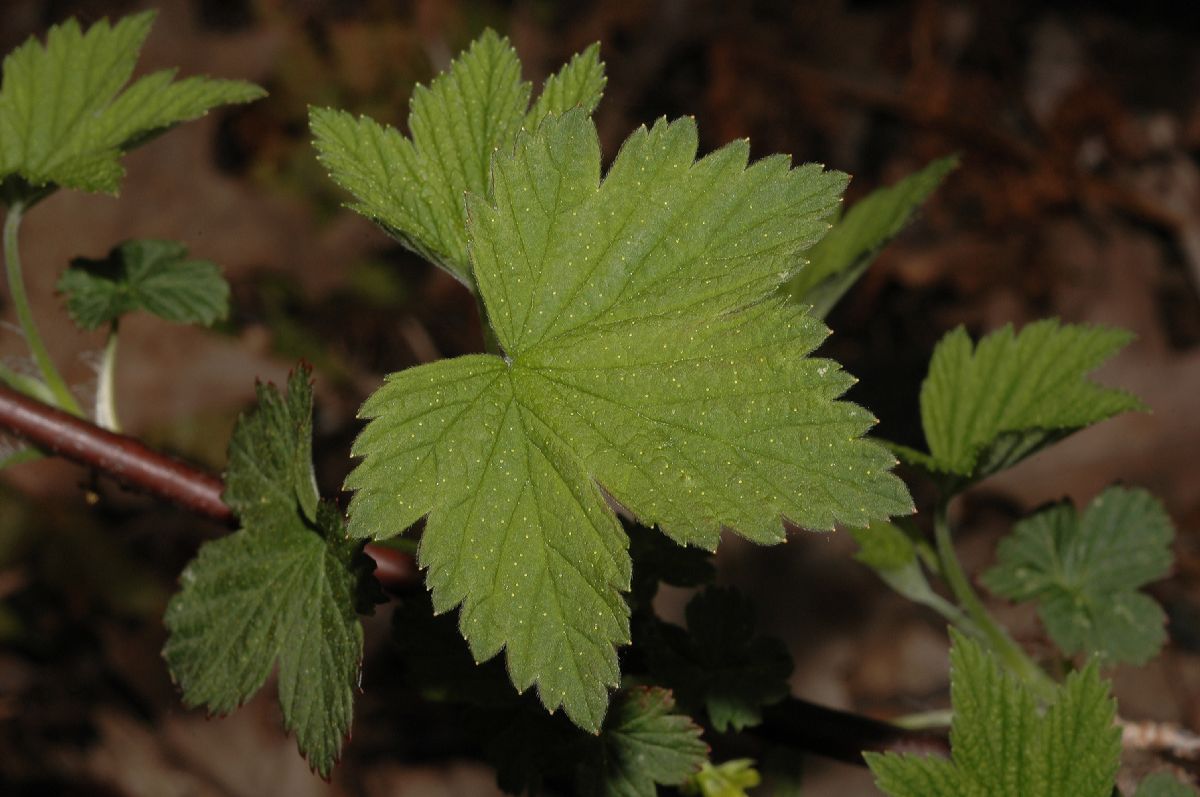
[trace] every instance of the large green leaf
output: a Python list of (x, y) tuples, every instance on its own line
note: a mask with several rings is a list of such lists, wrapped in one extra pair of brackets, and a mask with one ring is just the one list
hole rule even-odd
[(428, 514), (419, 554), (439, 612), (461, 605), (461, 628), (480, 661), (507, 647), (509, 670), (519, 690), (536, 684), (547, 707), (561, 706), (582, 727), (598, 729), (618, 673), (614, 645), (628, 641), (628, 610), (619, 593), (631, 585), (627, 540), (606, 501), (604, 492), (681, 543), (714, 548), (724, 527), (765, 544), (784, 540), (783, 517), (817, 530), (911, 511), (912, 504), (886, 450), (860, 437), (875, 420), (861, 408), (836, 400), (853, 381), (829, 360), (805, 358), (828, 334), (820, 323), (771, 295), (801, 250), (818, 238), (845, 182), (844, 176), (770, 157), (746, 169), (747, 145), (738, 142), (696, 162), (696, 127), (690, 118), (633, 133), (601, 185), (599, 143), (587, 113), (577, 110), (549, 118), (494, 160), (495, 205), (473, 195), (470, 205), (471, 244), (478, 286), (506, 356), (471, 355), (395, 373), (360, 411), (371, 420), (352, 450), (365, 460), (350, 474), (352, 534), (388, 538)]
[(316, 771), (328, 776), (350, 726), (364, 639), (356, 610), (365, 606), (370, 567), (360, 544), (346, 539), (341, 514), (333, 503), (317, 503), (311, 475), (310, 439), (311, 391), (305, 371), (296, 371), (285, 399), (272, 387), (259, 387), (259, 408), (240, 419), (231, 442), (225, 501), (241, 516), (243, 528), (227, 537), (205, 544), (181, 577), (182, 590), (170, 601), (164, 620), (170, 634), (163, 653), (188, 705), (203, 705), (216, 714), (231, 711), (257, 691), (277, 664), (279, 697), (286, 727), (296, 733), (298, 745)]
[(1040, 715), (1034, 693), (1016, 678), (1002, 671), (981, 646), (952, 630), (951, 686), (954, 715), (951, 732), (952, 759), (902, 754), (864, 754), (881, 790), (894, 797), (1111, 797), (1120, 755), (1120, 731), (1115, 725), (1115, 703), (1093, 665), (1069, 677), (1046, 712)]
[(1084, 325), (1064, 325), (1053, 319), (1031, 323), (1015, 335), (1010, 325), (983, 338), (976, 347), (961, 327), (947, 334), (936, 348), (920, 396), (922, 421), (930, 455), (899, 446), (893, 448), (902, 458), (934, 472), (949, 474), (959, 482), (977, 480), (1003, 469), (1075, 431), (1127, 411), (1144, 408), (1139, 399), (1125, 392), (1104, 387), (1088, 379), (1088, 375), (1126, 345), (1133, 336), (1124, 330)]
[(141, 77), (122, 91), (132, 74), (142, 44), (154, 20), (155, 12), (145, 12), (124, 18), (113, 25), (103, 19), (84, 31), (74, 19), (50, 29), (45, 46), (32, 38), (4, 58), (0, 106), (0, 199), (27, 201), (56, 186), (116, 194), (124, 172), (119, 161), (124, 152), (171, 125), (201, 116), (216, 105), (246, 102), (265, 96), (263, 90), (247, 82), (196, 77), (174, 81), (174, 70), (163, 70)]
[(1062, 504), (1040, 512), (1016, 525), (1011, 536), (1000, 542), (997, 566), (985, 574), (984, 583), (995, 593), (1015, 601), (1035, 601), (1046, 629), (1064, 654), (1086, 653), (1110, 662), (1143, 663), (1157, 654), (1165, 640), (1165, 614), (1153, 599), (1137, 590), (1167, 574), (1172, 562), (1170, 546), (1175, 531), (1161, 503), (1145, 491), (1113, 487), (1097, 497), (1080, 517), (1071, 504)]
[(509, 150), (523, 124), (532, 128), (548, 113), (561, 113), (579, 105), (590, 112), (599, 101), (606, 80), (596, 45), (576, 57), (548, 81), (533, 109), (529, 109), (530, 85), (520, 79), (520, 63), (508, 40), (488, 30), (427, 88), (420, 86), (414, 92), (408, 124), (412, 138), (366, 118), (331, 109), (313, 108), (309, 119), (319, 157), (334, 180), (356, 198), (351, 208), (375, 221), (406, 246), (471, 285), (471, 265), (467, 250), (465, 196), (469, 193), (488, 196), (492, 153)]
[(216, 265), (208, 261), (187, 259), (187, 248), (178, 242), (155, 240), (128, 241), (113, 249), (107, 258), (96, 260), (76, 258), (61, 277), (57, 287), (66, 297), (68, 311), (74, 321), (84, 329), (92, 330), (137, 310), (144, 310), (168, 321), (209, 326), (227, 316), (229, 307), (229, 287)]
[(787, 292), (798, 301), (810, 305), (815, 316), (824, 318), (843, 295), (865, 272), (881, 249), (907, 226), (923, 203), (958, 164), (957, 158), (952, 156), (933, 161), (917, 172), (908, 176), (894, 185), (878, 189), (857, 203), (806, 256), (808, 263), (786, 285)]

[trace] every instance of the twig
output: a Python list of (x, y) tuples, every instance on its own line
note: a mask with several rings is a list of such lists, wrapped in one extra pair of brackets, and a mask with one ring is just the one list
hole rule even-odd
[[(25, 439), (41, 450), (98, 470), (127, 487), (158, 497), (196, 514), (230, 526), (236, 525), (236, 516), (221, 499), (224, 486), (221, 479), (194, 466), (169, 457), (148, 447), (138, 439), (113, 432), (0, 385), (0, 428)], [(418, 583), (418, 571), (411, 555), (383, 546), (367, 545), (367, 553), (376, 560), (376, 577), (388, 589), (406, 589)]]
[[(103, 472), (127, 486), (168, 501), (193, 513), (231, 526), (237, 523), (233, 513), (221, 500), (223, 484), (220, 478), (155, 451), (134, 438), (105, 429), (0, 385), (0, 428), (26, 439), (38, 448)], [(791, 698), (766, 710), (763, 724), (752, 731), (753, 737), (764, 742), (779, 743), (861, 766), (863, 750), (879, 751), (948, 753), (947, 737), (937, 732), (907, 730), (884, 722)], [(410, 588), (419, 583), (418, 571), (411, 554), (383, 545), (367, 545), (367, 551), (377, 562), (376, 576), (387, 587), (395, 590)]]

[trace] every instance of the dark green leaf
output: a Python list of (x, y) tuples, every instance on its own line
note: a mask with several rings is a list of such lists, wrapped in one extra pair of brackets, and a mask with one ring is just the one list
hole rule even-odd
[(761, 707), (782, 700), (789, 692), (787, 681), (793, 667), (791, 656), (779, 639), (755, 635), (754, 613), (749, 601), (736, 590), (711, 587), (691, 599), (686, 610), (687, 630), (666, 623), (660, 624), (658, 638), (650, 643), (649, 664), (655, 682), (671, 688), (682, 706), (691, 713), (705, 710), (716, 731), (739, 730), (761, 722)]
[(1146, 491), (1111, 487), (1093, 501), (1081, 517), (1068, 502), (1043, 511), (1017, 524), (1011, 536), (1000, 542), (997, 566), (985, 574), (984, 583), (995, 593), (1015, 601), (1035, 601), (1048, 632), (1065, 654), (1095, 655), (1109, 663), (1143, 663), (1157, 654), (1165, 640), (1164, 612), (1153, 599), (1137, 590), (1167, 574), (1173, 559), (1170, 546), (1175, 531), (1161, 503)]
[(116, 320), (128, 313), (144, 310), (168, 321), (208, 326), (229, 315), (229, 286), (213, 262), (187, 259), (187, 247), (173, 241), (135, 240), (125, 242), (111, 251), (107, 258), (96, 260), (76, 258), (58, 281), (58, 290), (66, 296), (68, 313), (82, 329), (92, 330)]

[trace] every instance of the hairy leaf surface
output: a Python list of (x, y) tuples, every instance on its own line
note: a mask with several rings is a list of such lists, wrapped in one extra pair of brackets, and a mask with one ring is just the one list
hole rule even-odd
[(470, 202), (471, 245), (478, 285), (505, 356), (473, 355), (396, 373), (360, 410), (371, 421), (352, 449), (363, 461), (350, 476), (352, 534), (388, 538), (428, 514), (419, 556), (439, 612), (461, 605), (461, 628), (480, 661), (507, 647), (509, 670), (519, 690), (536, 684), (547, 707), (561, 706), (583, 728), (598, 729), (618, 673), (614, 645), (628, 641), (628, 609), (620, 594), (631, 586), (627, 539), (600, 489), (679, 542), (714, 548), (723, 527), (760, 542), (783, 541), (783, 517), (817, 530), (912, 511), (905, 487), (888, 471), (894, 460), (884, 449), (860, 438), (875, 420), (859, 407), (836, 400), (852, 381), (833, 362), (804, 357), (826, 337), (826, 329), (799, 309), (767, 297), (788, 274), (798, 252), (821, 236), (846, 178), (809, 165), (790, 170), (786, 158), (768, 158), (747, 168), (747, 146), (741, 141), (696, 162), (696, 127), (689, 118), (634, 132), (601, 184), (599, 146), (594, 125), (583, 110), (572, 110), (518, 136), (513, 153), (494, 158), (495, 204), (473, 195)]
[(132, 240), (115, 247), (106, 258), (98, 260), (76, 258), (58, 281), (58, 290), (66, 296), (67, 309), (73, 320), (83, 329), (92, 330), (134, 311), (143, 310), (171, 322), (209, 325), (229, 315), (229, 287), (216, 265), (208, 261), (187, 259), (187, 248), (178, 242), (158, 240)]
[(1064, 325), (1053, 319), (1031, 323), (1015, 335), (1010, 325), (986, 336), (975, 347), (962, 327), (946, 335), (936, 348), (920, 396), (922, 421), (930, 455), (899, 446), (892, 447), (903, 458), (929, 470), (949, 474), (961, 480), (974, 481), (1003, 469), (1073, 432), (1126, 411), (1144, 408), (1137, 398), (1123, 391), (1104, 387), (1088, 379), (1088, 375), (1127, 344), (1133, 336), (1124, 330), (1084, 325)]
[(520, 63), (508, 40), (488, 30), (427, 88), (419, 85), (414, 93), (408, 123), (411, 137), (366, 118), (331, 109), (312, 108), (309, 121), (319, 157), (334, 180), (356, 198), (351, 207), (379, 224), (402, 244), (445, 269), (467, 285), (472, 285), (472, 270), (467, 248), (465, 198), (468, 193), (489, 197), (491, 158), (494, 152), (509, 150), (522, 125), (533, 129), (547, 113), (562, 113), (578, 105), (590, 112), (599, 101), (606, 80), (597, 45), (578, 55), (547, 81), (539, 100), (529, 109), (530, 85), (520, 79)]
[(992, 592), (1015, 601), (1035, 601), (1046, 629), (1064, 654), (1097, 655), (1108, 663), (1143, 663), (1157, 654), (1165, 641), (1165, 613), (1152, 598), (1137, 590), (1167, 574), (1172, 562), (1170, 546), (1175, 531), (1161, 503), (1144, 490), (1113, 487), (1097, 497), (1080, 517), (1069, 503), (1046, 509), (1016, 525), (1011, 536), (1000, 541), (997, 566), (985, 574), (984, 581)]
[(894, 797), (1110, 797), (1121, 752), (1120, 731), (1115, 725), (1115, 704), (1094, 665), (1071, 675), (1059, 690), (1056, 701), (1041, 715), (1032, 691), (1014, 677), (1002, 671), (980, 645), (952, 630), (951, 687), (954, 716), (951, 731), (952, 760), (930, 756), (864, 753), (865, 759), (876, 777), (879, 788)]
[[(177, 123), (199, 117), (217, 105), (247, 102), (264, 96), (263, 90), (248, 82), (195, 77), (174, 81), (174, 70), (163, 70), (141, 77), (128, 86), (141, 46), (154, 20), (155, 12), (145, 12), (121, 19), (114, 25), (103, 19), (84, 31), (74, 19), (50, 28), (45, 45), (32, 38), (5, 57), (0, 92), (0, 181), (6, 188), (0, 195), (6, 201), (29, 198), (55, 186), (116, 194), (124, 173), (118, 159), (129, 149)], [(18, 177), (24, 186), (11, 182)]]
[(894, 185), (878, 189), (854, 205), (846, 215), (836, 223), (829, 233), (806, 254), (807, 264), (786, 284), (786, 291), (798, 301), (811, 305), (813, 315), (824, 318), (843, 295), (865, 272), (881, 249), (907, 226), (925, 201), (958, 164), (958, 159), (952, 156), (933, 161), (917, 172), (906, 177)]
[(341, 514), (333, 503), (318, 503), (311, 473), (311, 392), (306, 371), (299, 370), (292, 376), (286, 398), (272, 387), (259, 387), (259, 408), (239, 420), (231, 444), (225, 501), (242, 517), (242, 529), (227, 537), (205, 544), (181, 577), (182, 590), (170, 601), (164, 620), (170, 634), (163, 653), (188, 705), (205, 705), (213, 714), (230, 712), (257, 691), (277, 664), (279, 698), (286, 728), (295, 732), (299, 748), (318, 772), (327, 776), (338, 757), (351, 722), (353, 694), (357, 684), (364, 636), (355, 610), (361, 605), (370, 567), (358, 544), (346, 538)]

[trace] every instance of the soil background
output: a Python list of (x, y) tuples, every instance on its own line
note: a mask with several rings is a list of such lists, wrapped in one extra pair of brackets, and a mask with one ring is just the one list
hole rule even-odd
[[(482, 346), (472, 299), (452, 279), (405, 251), (353, 212), (313, 158), (305, 121), (309, 104), (341, 107), (404, 127), (408, 96), (486, 26), (510, 35), (535, 86), (573, 52), (600, 40), (610, 82), (597, 116), (607, 159), (634, 126), (684, 114), (697, 117), (703, 152), (746, 135), (756, 157), (781, 151), (852, 173), (849, 203), (947, 153), (960, 153), (962, 166), (828, 319), (835, 333), (824, 350), (862, 380), (849, 395), (881, 417), (880, 435), (921, 446), (917, 394), (936, 340), (961, 323), (974, 335), (1048, 316), (1129, 327), (1138, 339), (1099, 373), (1099, 380), (1139, 394), (1152, 411), (1103, 423), (975, 488), (956, 508), (966, 566), (975, 574), (991, 563), (996, 541), (1023, 513), (1064, 496), (1083, 503), (1114, 481), (1146, 487), (1164, 500), (1178, 528), (1176, 572), (1150, 589), (1169, 614), (1171, 646), (1151, 665), (1112, 672), (1124, 717), (1200, 728), (1200, 113), (1200, 20), (1188, 3), (762, 2), (554, 2), (164, 0), (138, 71), (164, 67), (260, 82), (271, 97), (182, 126), (127, 157), (128, 176), (119, 199), (60, 192), (30, 215), (22, 236), (28, 283), (47, 340), (82, 395), (93, 389), (99, 339), (73, 330), (53, 286), (72, 256), (100, 257), (119, 241), (137, 237), (175, 238), (221, 266), (234, 288), (233, 318), (216, 331), (177, 329), (140, 316), (123, 323), (118, 395), (126, 428), (165, 449), (219, 470), (235, 415), (252, 401), (255, 378), (280, 381), (300, 357), (315, 365), (318, 383), (317, 458), (322, 489), (335, 491), (348, 469), (355, 408), (388, 372)], [(219, 529), (115, 488), (68, 464), (43, 460), (0, 473), (0, 789), (6, 794), (214, 795), (471, 795), (496, 793), (492, 772), (456, 751), (454, 732), (394, 683), (385, 606), (367, 624), (367, 659), (353, 737), (330, 784), (313, 777), (281, 730), (269, 689), (229, 718), (211, 719), (182, 707), (160, 658), (162, 609), (185, 562)], [(897, 598), (855, 561), (847, 534), (795, 535), (788, 545), (764, 550), (727, 539), (718, 554), (719, 580), (752, 593), (764, 628), (785, 640), (795, 659), (794, 694), (884, 718), (946, 706), (947, 640), (938, 618)], [(0, 52), (72, 14), (85, 22), (142, 9), (142, 3), (89, 0), (7, 0), (0, 8)], [(805, 760), (807, 797), (877, 795), (865, 770), (812, 758)], [(996, 605), (1020, 639), (1039, 651), (1047, 645), (1031, 612)], [(19, 358), (22, 341), (8, 328), (0, 331), (0, 353)], [(677, 618), (686, 593), (666, 591), (660, 609)], [(1129, 778), (1155, 762), (1130, 760)]]

